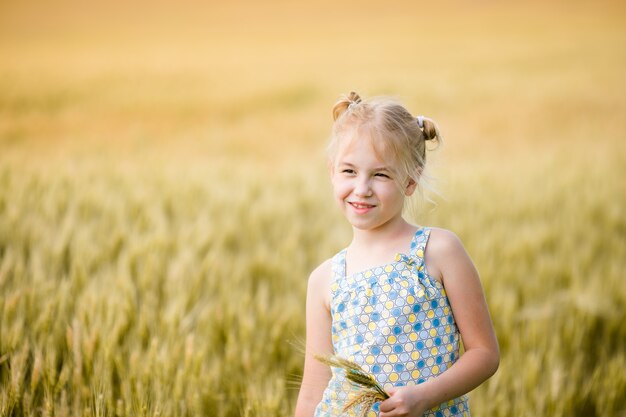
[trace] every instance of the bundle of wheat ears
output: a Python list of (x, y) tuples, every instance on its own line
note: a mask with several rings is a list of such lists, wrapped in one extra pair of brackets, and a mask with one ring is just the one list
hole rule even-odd
[(318, 355), (314, 355), (317, 360), (327, 365), (343, 369), (346, 373), (346, 379), (355, 386), (359, 388), (358, 393), (351, 398), (344, 406), (343, 413), (354, 407), (361, 406), (359, 414), (359, 417), (364, 417), (375, 403), (389, 398), (389, 395), (371, 374), (367, 373), (355, 362), (333, 355), (324, 356)]

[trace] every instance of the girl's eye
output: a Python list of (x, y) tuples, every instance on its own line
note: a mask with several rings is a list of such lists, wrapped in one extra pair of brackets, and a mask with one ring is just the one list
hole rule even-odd
[(387, 174), (381, 173), (376, 173), (375, 176), (381, 177), (389, 179), (390, 178)]
[(355, 171), (351, 169), (344, 169), (340, 172), (344, 173), (349, 174), (354, 174)]

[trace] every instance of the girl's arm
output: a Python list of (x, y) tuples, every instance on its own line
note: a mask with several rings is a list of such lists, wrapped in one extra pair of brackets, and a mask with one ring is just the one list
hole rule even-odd
[(306, 307), (306, 344), (304, 372), (296, 408), (296, 417), (312, 417), (316, 406), (320, 402), (324, 390), (331, 376), (330, 368), (315, 359), (314, 355), (324, 355), (333, 353), (331, 334), (331, 317), (329, 308), (330, 280), (332, 273), (330, 260), (323, 263), (311, 273), (308, 284)]
[(427, 410), (437, 405), (471, 391), (495, 373), (499, 364), (499, 348), (477, 271), (459, 239), (451, 232), (440, 229), (432, 229), (425, 256), (428, 260), (427, 267), (433, 277), (440, 277), (444, 285), (465, 350), (457, 362), (440, 375), (416, 386), (396, 388), (391, 390), (392, 397), (380, 404), (380, 417), (405, 416), (421, 416)]

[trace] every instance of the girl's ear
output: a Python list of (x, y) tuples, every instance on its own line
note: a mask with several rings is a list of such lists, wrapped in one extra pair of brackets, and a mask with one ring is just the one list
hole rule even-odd
[(417, 170), (416, 174), (417, 174), (415, 177), (409, 176), (407, 185), (405, 189), (405, 194), (406, 196), (410, 196), (414, 193), (417, 188), (418, 183), (417, 182), (421, 176), (423, 170), (422, 168), (424, 167), (418, 167)]
[(408, 181), (408, 183), (405, 189), (405, 195), (407, 196), (411, 196), (415, 191), (417, 187), (417, 183), (413, 178), (409, 178)]

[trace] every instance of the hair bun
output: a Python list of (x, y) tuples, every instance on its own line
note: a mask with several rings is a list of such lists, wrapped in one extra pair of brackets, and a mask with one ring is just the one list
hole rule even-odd
[(432, 119), (422, 116), (418, 116), (417, 121), (424, 134), (424, 140), (431, 140), (437, 142), (441, 142), (441, 137), (439, 129), (436, 123)]
[(336, 120), (348, 109), (350, 105), (360, 103), (362, 100), (358, 93), (352, 91), (346, 96), (344, 95), (340, 100), (335, 103), (332, 110), (333, 114), (333, 119)]

